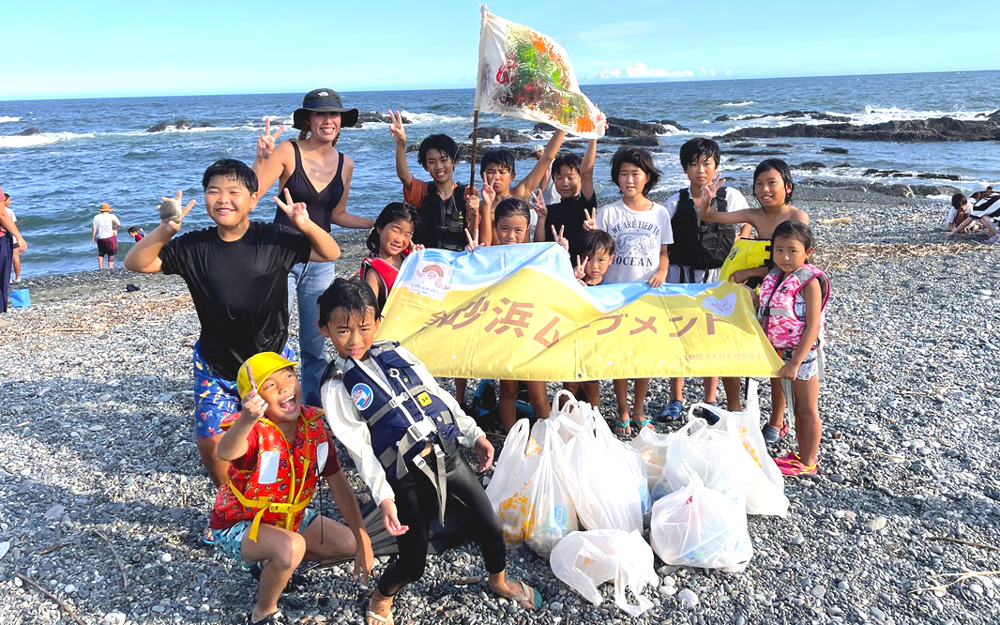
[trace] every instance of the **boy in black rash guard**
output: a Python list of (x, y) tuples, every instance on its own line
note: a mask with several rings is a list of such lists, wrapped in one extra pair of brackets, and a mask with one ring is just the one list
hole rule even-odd
[(578, 256), (582, 259), (585, 255), (583, 239), (586, 232), (583, 225), (588, 216), (588, 209), (592, 214), (597, 206), (593, 180), (593, 173), (596, 154), (596, 140), (591, 140), (582, 160), (577, 154), (569, 153), (557, 155), (552, 164), (552, 176), (555, 188), (561, 199), (559, 203), (548, 205), (543, 213), (539, 205), (536, 209), (538, 219), (534, 233), (533, 241), (538, 242), (546, 241), (554, 242), (557, 233), (568, 241), (570, 257), (575, 262)]
[(481, 550), (491, 590), (529, 610), (541, 606), (540, 592), (524, 583), (506, 579), (506, 549), (503, 530), (484, 489), (457, 448), (458, 444), (474, 449), (483, 472), (492, 464), (493, 448), (475, 421), (464, 413), (454, 398), (443, 391), (421, 361), (395, 342), (374, 340), (381, 318), (373, 290), (359, 279), (337, 279), (319, 299), (321, 332), (330, 339), (338, 355), (329, 365), (321, 390), (327, 422), (337, 439), (346, 447), (380, 509), (385, 529), (396, 538), (400, 556), (385, 569), (369, 602), (366, 625), (392, 625), (392, 600), (403, 587), (422, 578), (427, 561), (429, 521), (435, 514), (443, 525), (447, 506), (460, 506), (471, 516), (469, 526)]
[[(207, 213), (217, 226), (174, 237), (182, 227), (180, 221), (165, 221), (130, 249), (124, 264), (133, 272), (179, 274), (188, 285), (201, 325), (200, 337), (194, 347), (195, 417), (197, 442), (202, 461), (216, 487), (226, 482), (228, 463), (220, 460), (215, 451), (223, 432), (220, 425), (223, 415), (239, 411), (236, 381), (241, 362), (262, 351), (284, 352), (290, 360), (293, 356), (286, 346), (289, 320), (287, 276), (293, 264), (305, 262), (329, 262), (339, 258), (340, 248), (327, 231), (310, 220), (305, 203), (293, 203), (286, 192), (285, 201), (275, 198), (278, 207), (287, 215), (294, 229), (271, 223), (249, 222), (248, 213), (257, 204), (258, 179), (251, 168), (238, 160), (222, 159), (209, 166), (203, 177)], [(193, 199), (182, 209), (181, 220), (196, 203)], [(176, 200), (180, 205), (183, 194), (178, 190)]]

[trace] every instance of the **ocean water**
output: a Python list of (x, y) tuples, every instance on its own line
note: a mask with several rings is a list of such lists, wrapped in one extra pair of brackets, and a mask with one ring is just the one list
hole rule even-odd
[[(280, 139), (292, 138), (291, 114), (301, 103), (302, 93), (290, 94), (22, 101), (0, 101), (0, 184), (13, 198), (19, 226), (31, 247), (23, 259), (25, 277), (94, 268), (95, 248), (90, 239), (90, 223), (101, 201), (111, 203), (124, 226), (156, 227), (158, 198), (179, 190), (200, 201), (184, 224), (187, 230), (210, 224), (204, 212), (200, 182), (205, 167), (218, 158), (230, 157), (252, 162), (265, 117), (290, 124)], [(742, 127), (826, 122), (774, 117), (752, 120), (741, 117), (798, 109), (846, 115), (857, 124), (948, 115), (967, 120), (1000, 109), (1000, 71), (585, 86), (584, 91), (607, 115), (645, 120), (674, 119), (691, 132), (669, 132), (659, 138), (663, 151), (653, 156), (664, 175), (658, 189), (676, 189), (687, 183), (677, 159), (678, 147), (691, 136), (717, 136)], [(781, 138), (752, 140), (755, 144), (783, 143), (787, 162), (821, 161), (830, 167), (816, 172), (796, 172), (796, 176), (841, 181), (861, 180), (867, 168), (902, 170), (908, 175), (892, 182), (916, 181), (919, 173), (961, 175), (961, 182), (939, 181), (969, 190), (977, 182), (1000, 182), (1000, 142), (904, 143)], [(472, 129), (473, 89), (405, 91), (343, 92), (346, 103), (363, 111), (402, 110), (414, 123), (406, 127), (410, 143), (439, 131), (465, 141)], [(402, 196), (394, 170), (393, 143), (386, 124), (367, 123), (360, 129), (345, 129), (338, 147), (356, 161), (347, 210), (374, 217), (385, 204)], [(748, 181), (761, 156), (724, 155), (723, 175), (739, 184)], [(618, 190), (610, 181), (610, 146), (602, 146), (594, 173), (599, 197), (612, 197)], [(213, 127), (157, 133), (144, 132), (155, 123), (177, 118), (211, 123)], [(483, 114), (479, 125), (497, 125), (528, 131), (533, 123)], [(272, 219), (274, 186), (252, 213), (257, 220)], [(847, 147), (847, 155), (821, 153), (823, 147)], [(469, 180), (469, 164), (457, 167), (457, 180)], [(13, 136), (28, 127), (40, 128), (39, 136)], [(411, 172), (421, 175), (415, 152), (409, 156)], [(518, 163), (519, 177), (531, 169), (531, 162)], [(713, 122), (720, 115), (730, 115), (731, 121)], [(118, 232), (123, 243), (129, 240), (124, 229)], [(852, 167), (832, 169), (845, 161)]]

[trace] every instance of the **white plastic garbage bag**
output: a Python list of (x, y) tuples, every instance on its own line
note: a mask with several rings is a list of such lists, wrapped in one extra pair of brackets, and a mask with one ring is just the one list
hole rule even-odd
[(747, 527), (746, 509), (718, 491), (706, 487), (698, 475), (693, 475), (689, 484), (657, 501), (653, 507), (650, 531), (652, 549), (667, 564), (719, 569), (729, 572), (741, 572), (746, 568), (754, 552)]
[(711, 427), (703, 420), (692, 416), (693, 410), (702, 404), (696, 404), (689, 412), (689, 423), (678, 431), (669, 448), (663, 476), (673, 490), (687, 484), (691, 473), (698, 473), (706, 486), (721, 492), (735, 502), (745, 504), (747, 512), (751, 514), (786, 516), (789, 503), (782, 487), (775, 484), (767, 478), (760, 466), (748, 452), (738, 432), (739, 425), (734, 413), (728, 413)]
[(529, 430), (528, 420), (522, 419), (511, 429), (499, 458), (494, 476), (485, 490), (501, 522), (507, 546), (512, 547), (524, 541), (535, 552), (544, 556), (549, 554), (553, 546), (568, 533), (578, 528), (576, 513), (565, 482), (557, 467), (557, 461), (562, 443), (551, 424), (540, 420), (533, 430)]
[(771, 482), (783, 490), (784, 480), (779, 468), (769, 454), (761, 430), (761, 415), (758, 394), (759, 381), (751, 378), (748, 382), (748, 389), (746, 405), (743, 412), (730, 412), (715, 406), (704, 404), (696, 405), (712, 412), (719, 417), (719, 421), (710, 428), (725, 428), (728, 424), (722, 422), (731, 420), (736, 423), (736, 429), (746, 450)]
[[(746, 495), (747, 510), (748, 514), (786, 516), (789, 502), (783, 491), (784, 481), (781, 472), (767, 451), (760, 428), (760, 415), (756, 380), (751, 380), (749, 384), (748, 398), (746, 410), (735, 413), (726, 411), (714, 406), (703, 404), (697, 404), (691, 408), (691, 412), (699, 406), (716, 414), (720, 419), (713, 425), (708, 426), (708, 432), (724, 432), (730, 435), (734, 433), (746, 452), (746, 457), (750, 459), (755, 467), (747, 466), (746, 473), (750, 478), (750, 486)], [(712, 486), (706, 478), (706, 485)]]
[[(558, 430), (564, 443), (560, 459), (560, 472), (564, 475), (581, 524), (586, 529), (618, 529), (624, 531), (641, 531), (643, 526), (643, 511), (651, 507), (648, 484), (642, 461), (637, 452), (616, 439), (600, 413), (588, 403), (575, 400), (570, 394), (558, 393), (549, 420)], [(555, 408), (561, 396), (567, 397), (566, 404), (560, 409)]]
[[(658, 579), (653, 566), (653, 551), (638, 531), (626, 532), (618, 530), (592, 530), (583, 532), (572, 532), (553, 548), (550, 559), (551, 568), (556, 576), (596, 606), (601, 604), (603, 600), (598, 588), (604, 582), (614, 580), (615, 604), (632, 616), (638, 616), (653, 606), (653, 602), (641, 593), (647, 584), (656, 585)], [(630, 604), (625, 591), (628, 587), (636, 599), (636, 604)]]
[(628, 443), (632, 447), (638, 452), (642, 461), (647, 474), (648, 488), (653, 501), (657, 500), (671, 490), (668, 485), (663, 484), (663, 469), (666, 463), (667, 449), (674, 433), (660, 434), (649, 428), (641, 428), (639, 434)]

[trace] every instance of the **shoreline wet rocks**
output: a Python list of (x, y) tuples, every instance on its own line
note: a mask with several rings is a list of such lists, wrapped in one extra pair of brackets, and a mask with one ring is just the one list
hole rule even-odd
[[(997, 578), (980, 574), (939, 590), (931, 588), (956, 579), (942, 574), (995, 570), (995, 552), (976, 545), (1000, 545), (1000, 458), (998, 327), (1000, 295), (995, 276), (1000, 247), (984, 245), (982, 235), (954, 240), (943, 237), (944, 202), (799, 184), (795, 204), (809, 212), (820, 242), (815, 262), (830, 274), (835, 292), (828, 313), (829, 348), (820, 404), (825, 426), (819, 476), (786, 483), (791, 509), (787, 519), (750, 517), (755, 554), (746, 572), (734, 575), (656, 564), (659, 582), (645, 590), (656, 607), (635, 620), (614, 607), (611, 584), (600, 587), (605, 603), (595, 608), (553, 576), (546, 561), (521, 547), (509, 553), (510, 575), (539, 587), (543, 608), (531, 614), (491, 595), (485, 585), (455, 586), (458, 577), (484, 574), (478, 549), (470, 544), (429, 560), (424, 578), (403, 592), (397, 602), (396, 623), (701, 623), (993, 623), (1000, 620)], [(62, 600), (88, 624), (234, 623), (244, 618), (254, 597), (253, 579), (197, 542), (212, 496), (191, 435), (190, 351), (199, 327), (183, 282), (174, 277), (140, 275), (118, 270), (28, 278), (33, 306), (10, 313), (0, 336), (0, 440), (8, 451), (0, 465), (0, 543), (8, 545), (0, 560), (0, 615), (11, 625), (70, 623), (67, 613), (14, 576), (20, 572)], [(281, 606), (294, 623), (361, 622), (365, 593), (343, 565), (307, 570), (308, 588), (282, 599)], [(361, 233), (336, 234), (344, 250), (337, 275), (354, 275), (363, 249)], [(657, 414), (667, 399), (667, 381), (653, 381), (646, 412)], [(602, 384), (602, 415), (614, 415), (610, 383)], [(686, 404), (702, 399), (699, 380), (686, 384)], [(358, 493), (365, 491), (345, 456), (349, 479)], [(680, 423), (658, 423), (659, 432), (675, 430)], [(786, 440), (773, 452), (786, 453), (794, 442)], [(823, 223), (847, 216), (849, 223)], [(141, 288), (126, 294), (127, 283)]]

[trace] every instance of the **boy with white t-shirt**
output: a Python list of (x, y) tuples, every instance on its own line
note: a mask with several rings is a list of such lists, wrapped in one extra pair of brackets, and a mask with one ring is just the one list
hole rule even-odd
[[(639, 148), (621, 147), (612, 158), (612, 179), (620, 188), (623, 198), (600, 209), (594, 221), (587, 220), (585, 228), (606, 230), (615, 241), (615, 256), (605, 275), (605, 280), (610, 283), (643, 281), (655, 289), (665, 282), (669, 266), (668, 245), (674, 242), (669, 215), (665, 207), (644, 197), (658, 182), (660, 173), (656, 168), (649, 152)], [(627, 399), (627, 379), (613, 380), (618, 407), (618, 419), (615, 425), (615, 434), (621, 437), (629, 436), (631, 432)], [(643, 407), (648, 387), (648, 379), (634, 379), (634, 401), (631, 413), (631, 422), (639, 427), (652, 427), (650, 418), (644, 415)]]

